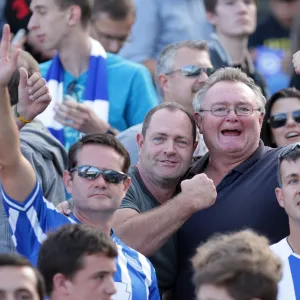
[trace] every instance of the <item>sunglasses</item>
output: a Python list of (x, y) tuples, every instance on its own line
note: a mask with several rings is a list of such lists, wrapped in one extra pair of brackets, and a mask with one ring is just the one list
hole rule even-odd
[(112, 170), (106, 170), (108, 169), (103, 170), (96, 167), (85, 165), (83, 166), (75, 167), (70, 170), (70, 172), (72, 172), (77, 171), (79, 176), (90, 180), (94, 180), (95, 179), (101, 174), (106, 182), (116, 184), (120, 183), (125, 180), (128, 176), (127, 174), (120, 172)]
[(195, 77), (199, 76), (204, 72), (209, 76), (213, 74), (215, 70), (214, 68), (206, 68), (200, 67), (196, 65), (186, 65), (181, 68), (173, 70), (168, 73), (165, 74), (168, 75), (175, 72), (180, 72), (183, 76), (190, 77)]
[[(268, 121), (270, 125), (271, 128), (279, 128), (285, 126), (285, 125), (287, 122), (288, 118), (288, 114), (286, 113), (279, 113), (270, 117), (270, 118)], [(298, 110), (292, 112), (292, 118), (293, 118), (295, 122), (300, 123), (300, 110)]]

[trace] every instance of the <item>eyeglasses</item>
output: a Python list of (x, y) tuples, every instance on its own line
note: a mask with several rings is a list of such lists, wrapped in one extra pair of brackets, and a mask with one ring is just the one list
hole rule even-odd
[(219, 117), (224, 117), (228, 115), (231, 110), (233, 110), (237, 116), (248, 116), (254, 113), (252, 112), (255, 111), (260, 111), (260, 109), (255, 109), (251, 107), (238, 106), (234, 108), (222, 107), (216, 107), (209, 110), (200, 109), (199, 112), (203, 112), (207, 111), (211, 112), (212, 115)]
[(212, 75), (214, 73), (215, 69), (211, 67), (212, 68), (206, 68), (200, 67), (196, 65), (186, 65), (181, 68), (173, 70), (165, 74), (168, 75), (172, 73), (180, 71), (179, 72), (183, 75), (187, 77), (194, 77), (201, 76), (199, 75), (203, 73), (201, 72), (205, 72), (207, 75), (208, 76)]
[(117, 184), (125, 180), (128, 176), (127, 174), (120, 172), (112, 170), (106, 170), (100, 169), (96, 167), (85, 165), (84, 166), (80, 166), (72, 168), (70, 171), (71, 172), (77, 171), (79, 176), (87, 179), (92, 180), (96, 179), (101, 173), (104, 179), (104, 180), (108, 182), (109, 183)]
[[(286, 113), (279, 113), (270, 117), (270, 118), (268, 121), (268, 122), (272, 128), (279, 128), (285, 126), (287, 122), (288, 118), (288, 114)], [(300, 110), (296, 110), (298, 111), (294, 111), (291, 113), (293, 118), (295, 122), (300, 123)]]

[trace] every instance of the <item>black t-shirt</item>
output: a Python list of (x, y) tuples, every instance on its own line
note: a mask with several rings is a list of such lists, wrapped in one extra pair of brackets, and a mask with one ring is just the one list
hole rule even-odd
[[(225, 233), (250, 228), (268, 237), (272, 243), (277, 242), (289, 234), (289, 229), (288, 218), (283, 208), (280, 207), (276, 199), (275, 190), (277, 186), (277, 174), (278, 156), (281, 150), (265, 147), (261, 141), (259, 147), (255, 153), (245, 161), (228, 173), (217, 186), (217, 199), (214, 205), (204, 210), (195, 213), (178, 231), (178, 245), (179, 269), (176, 284), (174, 290), (175, 299), (195, 300), (194, 289), (192, 282), (192, 272), (191, 259), (200, 243), (205, 242), (208, 238), (217, 233)], [(188, 173), (187, 178), (191, 178), (205, 170), (209, 159), (209, 152), (197, 162)]]

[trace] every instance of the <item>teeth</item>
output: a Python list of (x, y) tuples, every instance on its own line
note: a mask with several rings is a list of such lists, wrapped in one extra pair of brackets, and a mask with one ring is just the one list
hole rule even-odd
[(295, 132), (290, 132), (292, 133), (287, 134), (287, 138), (289, 138), (299, 136), (299, 133)]

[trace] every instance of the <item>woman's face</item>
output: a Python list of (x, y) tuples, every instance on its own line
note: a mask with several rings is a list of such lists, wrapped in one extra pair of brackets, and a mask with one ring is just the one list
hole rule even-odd
[(271, 109), (270, 120), (270, 125), (274, 141), (278, 147), (282, 146), (286, 146), (293, 143), (300, 142), (300, 99), (296, 98), (282, 98), (277, 100), (276, 100)]

